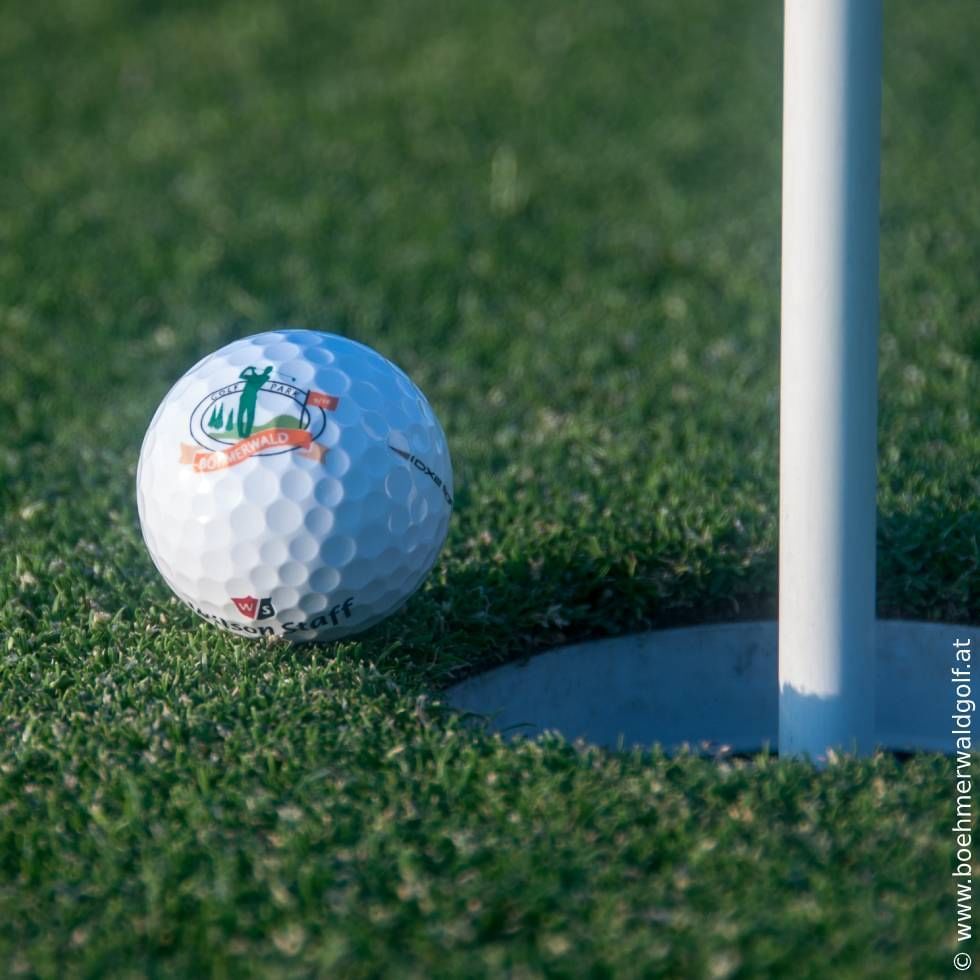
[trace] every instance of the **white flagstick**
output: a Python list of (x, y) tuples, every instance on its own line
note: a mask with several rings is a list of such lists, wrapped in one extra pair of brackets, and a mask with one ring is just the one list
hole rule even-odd
[(881, 0), (785, 0), (783, 146), (779, 617), (779, 753), (824, 756), (829, 748), (869, 752), (874, 740), (876, 444), (881, 30)]

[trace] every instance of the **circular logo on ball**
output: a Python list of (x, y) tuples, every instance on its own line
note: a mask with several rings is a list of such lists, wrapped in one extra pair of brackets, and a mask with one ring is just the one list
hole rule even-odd
[(195, 445), (182, 444), (180, 462), (193, 468), (195, 472), (210, 472), (238, 465), (255, 456), (275, 455), (296, 451), (316, 461), (323, 460), (328, 448), (317, 441), (326, 427), (326, 412), (336, 410), (339, 400), (336, 396), (310, 389), (304, 389), (286, 381), (272, 378), (273, 367), (269, 365), (260, 370), (254, 364), (244, 368), (235, 380), (205, 396), (192, 411), (189, 426)]

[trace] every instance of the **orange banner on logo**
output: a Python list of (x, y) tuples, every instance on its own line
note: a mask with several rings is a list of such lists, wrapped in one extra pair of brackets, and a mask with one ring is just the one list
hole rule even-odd
[[(195, 472), (209, 472), (219, 470), (240, 464), (255, 455), (268, 450), (299, 448), (310, 450), (312, 446), (312, 437), (310, 432), (304, 430), (283, 428), (274, 428), (262, 431), (241, 440), (227, 450), (217, 451), (210, 451), (186, 444), (181, 444), (181, 452), (180, 463), (192, 466)], [(322, 458), (322, 453), (317, 457)]]

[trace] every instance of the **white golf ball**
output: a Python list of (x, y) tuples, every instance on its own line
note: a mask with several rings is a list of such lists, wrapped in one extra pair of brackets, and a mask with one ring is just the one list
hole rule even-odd
[(156, 411), (142, 444), (137, 475), (138, 510), (144, 539), (158, 570), (176, 595), (207, 621), (246, 637), (274, 636), (297, 641), (338, 639), (366, 629), (394, 612), (415, 592), (435, 562), (446, 535), (453, 504), (452, 468), (444, 434), (423, 394), (402, 371), (378, 353), (349, 339), (319, 332), (283, 329), (240, 339), (201, 360), (175, 384)]

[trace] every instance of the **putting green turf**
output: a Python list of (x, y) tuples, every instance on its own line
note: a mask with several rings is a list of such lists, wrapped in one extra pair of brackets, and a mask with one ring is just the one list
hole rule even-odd
[[(801, 763), (605, 755), (553, 741), (509, 747), (457, 724), (438, 706), (439, 689), (456, 676), (568, 640), (671, 624), (773, 614), (776, 558), (780, 11), (777, 2), (299, 3), (131, 4), (69, 0), (0, 7), (0, 975), (17, 976), (683, 976), (948, 977), (953, 949), (951, 766), (939, 757), (844, 762), (820, 774)], [(132, 489), (141, 432), (166, 389), (197, 358), (228, 340), (281, 323), (336, 330), (373, 345), (402, 365), (428, 394), (447, 430), (457, 470), (457, 509), (444, 556), (428, 584), (400, 615), (355, 644), (298, 648), (248, 644), (205, 625), (171, 598), (140, 543)], [(976, 2), (887, 3), (884, 109), (879, 564), (880, 615), (977, 622), (980, 206)]]

